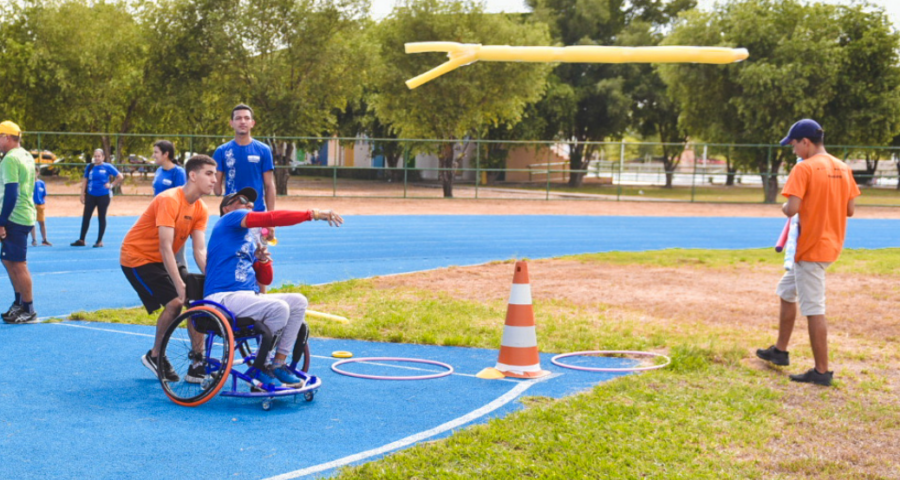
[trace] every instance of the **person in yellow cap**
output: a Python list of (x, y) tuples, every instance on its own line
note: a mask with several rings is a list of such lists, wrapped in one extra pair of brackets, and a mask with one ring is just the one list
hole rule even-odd
[(35, 223), (36, 211), (33, 201), (33, 193), (35, 181), (35, 166), (33, 157), (20, 145), (22, 133), (21, 128), (11, 121), (0, 122), (0, 153), (4, 154), (0, 166), (0, 182), (3, 186), (0, 192), (0, 241), (0, 258), (9, 275), (15, 294), (15, 301), (8, 311), (2, 315), (2, 320), (7, 323), (17, 324), (34, 323), (38, 320), (33, 304), (32, 279), (26, 263), (27, 238)]

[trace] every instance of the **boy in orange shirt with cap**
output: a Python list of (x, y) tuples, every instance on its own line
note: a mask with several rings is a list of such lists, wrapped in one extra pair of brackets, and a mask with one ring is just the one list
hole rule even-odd
[(825, 314), (825, 271), (830, 264), (837, 260), (843, 247), (847, 220), (855, 212), (855, 198), (861, 194), (849, 168), (845, 163), (828, 154), (824, 146), (824, 129), (812, 119), (804, 119), (795, 123), (781, 142), (782, 146), (792, 145), (794, 154), (804, 160), (793, 168), (782, 192), (788, 200), (781, 209), (788, 218), (799, 213), (800, 230), (793, 269), (786, 272), (775, 290), (781, 300), (778, 339), (775, 345), (757, 351), (757, 356), (776, 365), (790, 365), (787, 348), (794, 325), (799, 301), (801, 314), (807, 317), (809, 334), (815, 363), (815, 367), (802, 374), (790, 375), (792, 381), (831, 386), (834, 372), (828, 370), (827, 329)]

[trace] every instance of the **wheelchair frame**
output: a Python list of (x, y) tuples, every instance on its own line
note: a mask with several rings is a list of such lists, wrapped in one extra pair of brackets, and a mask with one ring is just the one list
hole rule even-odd
[[(206, 403), (221, 392), (222, 396), (253, 398), (262, 398), (262, 408), (269, 411), (273, 398), (280, 397), (303, 395), (306, 401), (312, 401), (322, 382), (317, 376), (306, 374), (309, 364), (309, 346), (305, 341), (307, 333), (302, 331), (292, 356), (290, 370), (305, 382), (301, 387), (273, 387), (262, 384), (247, 374), (233, 369), (235, 365), (248, 365), (252, 370), (258, 352), (266, 335), (272, 337), (264, 323), (247, 318), (237, 318), (221, 304), (206, 300), (191, 301), (188, 309), (175, 319), (164, 334), (160, 357), (169, 359), (181, 379), (177, 382), (171, 382), (165, 379), (163, 370), (159, 369), (159, 379), (164, 392), (170, 400), (179, 405), (193, 407)], [(205, 375), (199, 382), (187, 380), (188, 368), (198, 361), (204, 365)], [(192, 346), (200, 342), (201, 334), (204, 352), (198, 357)], [(187, 335), (176, 334), (182, 327), (186, 327)], [(222, 391), (230, 376), (231, 387)], [(256, 349), (249, 343), (256, 340)], [(235, 359), (235, 351), (240, 353), (239, 358)], [(303, 365), (297, 368), (302, 357)]]

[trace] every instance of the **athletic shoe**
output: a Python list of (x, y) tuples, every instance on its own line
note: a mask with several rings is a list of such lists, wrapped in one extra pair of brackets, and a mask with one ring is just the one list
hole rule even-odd
[(51, 245), (53, 244), (46, 240), (43, 240), (42, 243), (42, 245), (47, 246), (53, 246)]
[(271, 375), (271, 371), (264, 372), (257, 369), (253, 367), (249, 367), (251, 368), (247, 371), (247, 375), (256, 380), (265, 386), (270, 388), (277, 387), (281, 387), (282, 383), (276, 378)]
[(78, 240), (70, 244), (70, 246), (79, 247), (87, 246), (83, 240)]
[(36, 247), (38, 244), (36, 240), (33, 240), (31, 244), (32, 246)]
[[(178, 382), (180, 378), (165, 356), (163, 359), (163, 365), (165, 376), (165, 380), (172, 382)], [(151, 351), (148, 351), (142, 358), (143, 365), (149, 369), (158, 377), (158, 359), (151, 356)]]
[(21, 312), (23, 311), (21, 304), (12, 304), (9, 310), (1, 315), (3, 321), (9, 323), (9, 320), (17, 316)]
[(197, 384), (201, 384), (206, 375), (206, 370), (203, 364), (198, 364), (194, 365), (192, 364), (189, 368), (186, 376), (185, 377), (185, 381), (188, 383)]
[(791, 381), (805, 383), (811, 383), (823, 386), (831, 386), (833, 378), (833, 372), (831, 371), (824, 373), (820, 373), (814, 368), (813, 368), (802, 374), (789, 375)]
[(104, 247), (104, 246), (103, 242), (98, 242), (93, 245), (93, 248), (99, 248)]
[(24, 311), (25, 310), (20, 310), (16, 316), (9, 318), (5, 319), (5, 322), (11, 324), (30, 324), (38, 322), (38, 317), (36, 312), (29, 313)]
[(276, 378), (282, 382), (284, 386), (298, 388), (302, 388), (305, 384), (304, 380), (299, 377), (292, 372), (290, 370), (286, 365), (281, 365), (281, 366), (273, 368), (272, 372)]
[(757, 349), (756, 354), (758, 358), (765, 360), (779, 366), (787, 366), (790, 364), (789, 359), (789, 353), (786, 351), (782, 351), (776, 348), (777, 347), (773, 345), (766, 349)]

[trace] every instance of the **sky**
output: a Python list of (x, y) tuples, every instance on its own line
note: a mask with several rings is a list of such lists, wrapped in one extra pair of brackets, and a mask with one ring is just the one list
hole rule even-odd
[[(524, 0), (485, 0), (486, 10), (490, 12), (524, 12), (528, 10), (525, 4)], [(896, 0), (869, 0), (875, 4), (884, 7), (896, 29), (900, 29), (900, 1)], [(391, 11), (394, 5), (397, 0), (371, 0), (371, 13), (374, 18), (379, 19), (388, 15)], [(698, 7), (702, 9), (707, 9), (715, 4), (715, 0), (698, 0)], [(852, 0), (820, 0), (828, 3), (850, 5)]]

